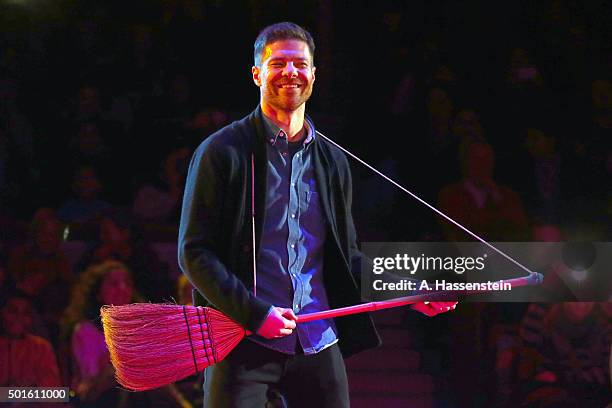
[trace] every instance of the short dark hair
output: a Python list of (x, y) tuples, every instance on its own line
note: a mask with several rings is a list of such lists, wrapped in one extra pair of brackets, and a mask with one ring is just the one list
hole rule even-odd
[(264, 48), (269, 44), (281, 40), (299, 40), (305, 42), (308, 46), (312, 59), (314, 59), (314, 52), (315, 48), (314, 41), (310, 33), (302, 27), (292, 22), (282, 22), (270, 25), (261, 30), (254, 44), (254, 66), (261, 66), (261, 59)]

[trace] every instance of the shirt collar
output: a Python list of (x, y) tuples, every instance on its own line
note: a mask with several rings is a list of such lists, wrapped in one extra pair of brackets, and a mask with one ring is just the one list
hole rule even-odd
[[(286, 139), (286, 133), (262, 112), (266, 129), (266, 137), (267, 141), (270, 145), (274, 145), (279, 137)], [(303, 141), (303, 146), (309, 146), (315, 137), (314, 126), (311, 121), (309, 117), (305, 116), (304, 119), (304, 124), (307, 132), (306, 137), (302, 139)]]

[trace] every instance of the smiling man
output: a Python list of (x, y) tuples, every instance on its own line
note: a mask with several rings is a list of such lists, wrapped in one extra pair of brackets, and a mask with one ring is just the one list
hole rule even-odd
[[(263, 407), (276, 391), (290, 407), (349, 407), (349, 400), (346, 374), (343, 358), (365, 349), (377, 346), (381, 342), (368, 314), (363, 314), (297, 324), (298, 315), (361, 303), (358, 284), (363, 254), (359, 251), (351, 212), (352, 184), (348, 162), (343, 153), (318, 135), (312, 120), (305, 114), (306, 104), (312, 93), (315, 76), (313, 39), (308, 32), (296, 24), (285, 22), (265, 27), (255, 41), (252, 79), (260, 91), (260, 104), (252, 113), (211, 135), (198, 147), (191, 161), (185, 189), (179, 236), (179, 264), (195, 288), (194, 305), (210, 304), (232, 318), (254, 334), (246, 337), (224, 360), (206, 369), (204, 406), (209, 407)], [(429, 316), (450, 309), (423, 303), (420, 310)]]

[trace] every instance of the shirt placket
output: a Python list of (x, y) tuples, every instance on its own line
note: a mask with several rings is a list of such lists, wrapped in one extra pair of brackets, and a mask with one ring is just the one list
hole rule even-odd
[(291, 175), (290, 192), (288, 214), (288, 226), (289, 234), (287, 247), (289, 256), (288, 268), (292, 281), (294, 290), (293, 309), (296, 314), (302, 308), (303, 291), (303, 283), (301, 280), (301, 267), (302, 263), (299, 257), (303, 253), (300, 226), (300, 201), (303, 196), (303, 188), (301, 180), (303, 172), (302, 157), (302, 149), (294, 155), (291, 161)]

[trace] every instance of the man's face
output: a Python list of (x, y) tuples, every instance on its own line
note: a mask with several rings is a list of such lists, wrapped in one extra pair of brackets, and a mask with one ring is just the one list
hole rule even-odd
[(128, 272), (123, 269), (113, 269), (104, 277), (99, 290), (98, 297), (102, 304), (123, 305), (129, 303), (133, 295), (133, 285)]
[(82, 199), (86, 200), (90, 200), (95, 199), (101, 188), (100, 180), (98, 178), (95, 172), (92, 168), (86, 167), (79, 170), (76, 174), (74, 178), (73, 184), (73, 188), (77, 196)]
[(50, 255), (58, 251), (61, 241), (61, 234), (62, 226), (59, 221), (51, 219), (40, 222), (40, 225), (38, 225), (34, 234), (34, 238), (39, 250), (46, 255)]
[(2, 310), (0, 315), (2, 319), (2, 324), (7, 335), (14, 337), (20, 337), (29, 331), (32, 322), (31, 307), (28, 301), (21, 298), (15, 297), (10, 299)]
[(315, 78), (315, 68), (312, 64), (312, 56), (306, 43), (298, 40), (280, 40), (269, 44), (264, 48), (261, 58), (261, 66), (252, 68), (253, 79), (256, 85), (260, 87), (262, 105), (266, 105), (274, 109), (284, 111), (294, 111), (305, 103), (311, 95)]

